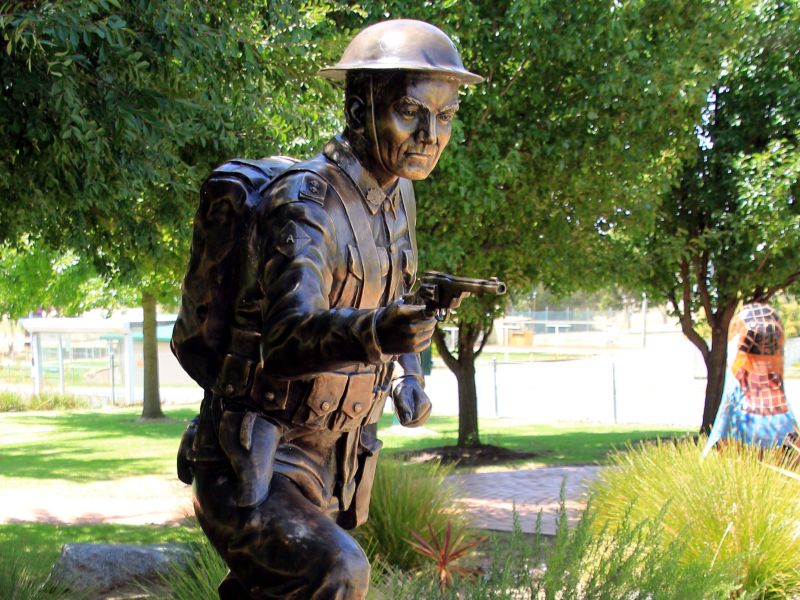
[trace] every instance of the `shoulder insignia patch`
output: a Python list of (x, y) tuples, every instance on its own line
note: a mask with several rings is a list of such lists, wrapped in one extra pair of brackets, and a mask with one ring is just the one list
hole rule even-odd
[(324, 204), (328, 184), (321, 178), (315, 174), (307, 171), (303, 176), (299, 190), (299, 197), (311, 200), (320, 204)]
[(278, 235), (276, 246), (276, 250), (288, 258), (293, 258), (299, 254), (312, 240), (295, 222), (290, 220), (282, 229)]

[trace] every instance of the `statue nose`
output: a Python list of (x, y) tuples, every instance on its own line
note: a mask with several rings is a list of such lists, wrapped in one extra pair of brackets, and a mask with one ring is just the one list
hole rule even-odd
[(417, 142), (424, 144), (433, 144), (436, 139), (436, 129), (435, 116), (430, 115), (426, 118), (420, 119), (420, 123), (417, 134)]

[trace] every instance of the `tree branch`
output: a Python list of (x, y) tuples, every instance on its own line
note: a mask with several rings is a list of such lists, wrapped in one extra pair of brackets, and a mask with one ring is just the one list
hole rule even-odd
[(443, 333), (437, 324), (437, 326), (433, 333), (432, 339), (435, 344), (440, 356), (443, 360), (445, 364), (454, 374), (459, 374), (460, 366), (457, 360), (449, 350), (447, 347)]
[(685, 258), (680, 260), (680, 266), (681, 282), (683, 290), (683, 309), (678, 311), (680, 316), (682, 330), (684, 334), (699, 350), (705, 362), (707, 360), (710, 352), (707, 343), (695, 330), (692, 323), (691, 312), (691, 296), (690, 271), (688, 262)]
[(698, 293), (709, 324), (713, 327), (716, 319), (716, 314), (713, 309), (711, 303), (707, 280), (708, 270), (708, 250), (704, 250), (702, 255), (695, 255), (694, 260), (695, 266), (697, 273)]
[(480, 344), (474, 355), (476, 359), (482, 352), (491, 334), (493, 327), (493, 320), (488, 319), (488, 329), (486, 323), (484, 323), (481, 330), (483, 335)]
[(760, 298), (754, 298), (754, 301), (768, 302), (775, 294), (790, 286), (796, 282), (800, 281), (800, 271), (799, 271), (792, 274), (779, 284), (769, 288), (762, 294)]
[(767, 250), (764, 255), (764, 256), (755, 270), (754, 272), (753, 270), (753, 275), (756, 275), (762, 272), (767, 263), (770, 256), (770, 252), (771, 251)]

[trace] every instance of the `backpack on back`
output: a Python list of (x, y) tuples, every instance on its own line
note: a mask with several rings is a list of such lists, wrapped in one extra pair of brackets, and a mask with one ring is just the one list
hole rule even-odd
[(189, 264), (182, 285), (181, 306), (173, 331), (171, 348), (184, 370), (206, 390), (211, 389), (216, 382), (229, 347), (240, 294), (245, 283), (248, 259), (247, 236), (252, 216), (262, 197), (263, 192), (276, 176), (299, 161), (293, 158), (278, 156), (259, 160), (234, 159), (217, 167), (202, 184), (200, 191), (200, 203), (194, 218), (193, 233)]

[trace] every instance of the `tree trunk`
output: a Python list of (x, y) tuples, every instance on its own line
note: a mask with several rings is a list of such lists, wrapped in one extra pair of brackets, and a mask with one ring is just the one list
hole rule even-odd
[(727, 366), (727, 333), (728, 329), (727, 325), (723, 328), (718, 326), (712, 330), (712, 336), (711, 347), (705, 361), (707, 372), (707, 382), (701, 428), (701, 433), (708, 434), (711, 430), (722, 400)]
[(143, 408), (141, 418), (146, 419), (156, 419), (166, 417), (162, 411), (159, 390), (156, 302), (155, 296), (145, 292), (142, 295), (143, 321), (143, 356), (144, 378), (144, 389)]
[(459, 432), (457, 446), (463, 448), (480, 446), (478, 419), (477, 396), (475, 381), (475, 361), (483, 347), (483, 343), (476, 352), (475, 345), (480, 333), (484, 333), (484, 343), (489, 331), (483, 331), (480, 326), (460, 323), (458, 333), (458, 357), (454, 356), (446, 346), (444, 336), (439, 328), (434, 331), (433, 340), (442, 359), (457, 379), (459, 402)]
[(459, 412), (458, 446), (463, 448), (480, 446), (477, 403), (477, 394), (475, 380), (475, 359), (472, 345), (471, 344), (459, 349), (458, 361), (460, 366), (459, 370), (455, 373), (458, 384)]

